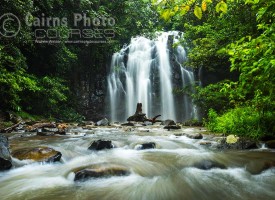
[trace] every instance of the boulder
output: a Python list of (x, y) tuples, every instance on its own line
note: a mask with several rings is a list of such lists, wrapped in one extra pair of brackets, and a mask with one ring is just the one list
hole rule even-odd
[(37, 132), (37, 136), (53, 136), (56, 134), (53, 132)]
[(27, 130), (30, 132), (36, 131), (43, 128), (56, 128), (56, 124), (54, 122), (48, 123), (49, 122), (45, 123), (36, 123), (32, 125), (27, 127)]
[(168, 125), (164, 127), (164, 129), (173, 130), (181, 129), (181, 126), (177, 125)]
[(114, 148), (114, 146), (111, 141), (99, 140), (95, 141), (93, 141), (88, 149), (91, 150), (97, 150), (110, 149)]
[(169, 126), (176, 125), (175, 121), (168, 119), (164, 121), (160, 124), (162, 125)]
[(222, 138), (216, 142), (220, 143), (217, 146), (218, 149), (233, 149), (237, 150), (252, 149), (256, 149), (258, 148), (256, 142), (250, 139), (243, 138), (239, 138), (237, 142), (233, 143), (230, 144), (226, 142), (227, 138)]
[(274, 160), (270, 160), (268, 161), (264, 161), (260, 163), (250, 163), (246, 166), (246, 170), (252, 174), (255, 175), (259, 174), (273, 167), (275, 167), (275, 162)]
[(156, 144), (153, 142), (147, 142), (149, 143), (144, 143), (136, 146), (137, 151), (138, 150), (151, 149), (152, 149), (156, 148)]
[(58, 132), (59, 131), (58, 128), (48, 128), (44, 127), (46, 128), (42, 128), (42, 132)]
[(96, 123), (97, 126), (105, 126), (109, 125), (109, 122), (107, 118), (105, 118), (97, 122)]
[(47, 147), (35, 147), (33, 148), (27, 148), (19, 149), (15, 151), (12, 152), (12, 156), (20, 160), (33, 160), (39, 162), (53, 162), (60, 161), (62, 154), (59, 152), (51, 148)]
[(209, 169), (215, 168), (226, 169), (226, 166), (222, 164), (215, 161), (207, 160), (202, 160), (198, 162), (193, 165), (193, 167), (203, 170), (211, 170)]
[(98, 163), (100, 164), (95, 164), (85, 168), (79, 169), (74, 170), (75, 176), (74, 181), (84, 181), (91, 178), (99, 178), (115, 176), (126, 176), (130, 174), (130, 172), (125, 166), (116, 164), (108, 163)]
[(9, 145), (8, 140), (4, 135), (0, 134), (0, 171), (2, 170), (6, 170), (11, 168), (12, 166), (11, 158), (9, 149)]
[(202, 139), (203, 137), (204, 136), (200, 133), (197, 133), (193, 134), (190, 133), (186, 134), (186, 137), (193, 139)]
[(124, 123), (120, 125), (122, 126), (135, 126), (135, 124), (131, 122), (127, 122), (129, 123)]
[(266, 142), (266, 147), (270, 148), (275, 149), (275, 140), (271, 140)]

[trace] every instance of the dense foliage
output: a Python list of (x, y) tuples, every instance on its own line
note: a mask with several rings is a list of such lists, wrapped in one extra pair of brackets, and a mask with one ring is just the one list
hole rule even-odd
[[(267, 135), (275, 136), (275, 98), (274, 94), (275, 82), (275, 34), (274, 20), (275, 0), (221, 0), (217, 1), (207, 0), (144, 0), (140, 1), (128, 0), (109, 1), (101, 0), (65, 0), (17, 1), (3, 0), (0, 5), (1, 15), (7, 13), (13, 13), (23, 22), (27, 19), (31, 26), (21, 23), (21, 29), (17, 36), (11, 38), (0, 35), (0, 110), (41, 115), (74, 121), (82, 118), (77, 111), (90, 111), (96, 113), (101, 106), (90, 107), (86, 100), (93, 101), (98, 105), (98, 99), (102, 99), (105, 84), (106, 68), (112, 53), (118, 50), (135, 35), (145, 34), (149, 36), (157, 30), (175, 30), (184, 31), (185, 39), (180, 41), (186, 48), (188, 52), (188, 59), (185, 65), (193, 68), (197, 72), (208, 74), (207, 78), (200, 76), (201, 84), (192, 96), (195, 103), (199, 106), (206, 125), (213, 131), (235, 134), (257, 138)], [(71, 21), (76, 12), (91, 18), (99, 17), (114, 18), (116, 23), (112, 27), (115, 31), (115, 38), (103, 37), (104, 43), (95, 43), (73, 44), (66, 41), (80, 39), (74, 34), (67, 34), (74, 29), (85, 29), (85, 24), (81, 23), (76, 25)], [(69, 22), (59, 25), (42, 26), (47, 31), (56, 31), (60, 34), (59, 43), (49, 44), (37, 43), (34, 36), (36, 31), (40, 28), (34, 18), (51, 17), (67, 18)], [(16, 23), (9, 23), (5, 28), (16, 30)], [(99, 28), (92, 25), (92, 29)], [(93, 33), (96, 40), (97, 34)]]
[[(42, 115), (46, 117), (55, 117), (67, 120), (72, 120), (83, 119), (77, 112), (84, 113), (88, 108), (86, 104), (89, 104), (80, 99), (92, 99), (101, 98), (102, 94), (98, 94), (97, 87), (103, 90), (104, 78), (106, 75), (106, 68), (112, 53), (119, 49), (130, 40), (132, 36), (140, 34), (150, 34), (155, 28), (158, 21), (157, 14), (151, 8), (149, 2), (145, 1), (121, 0), (116, 1), (94, 0), (43, 0), (39, 1), (29, 0), (24, 1), (8, 0), (3, 0), (0, 5), (1, 15), (8, 13), (14, 14), (21, 22), (21, 28), (18, 34), (14, 37), (6, 37), (0, 34), (0, 111), (14, 111), (19, 113), (26, 112), (37, 115)], [(66, 41), (72, 41), (85, 40), (83, 32), (81, 36), (72, 33), (73, 29), (84, 31), (101, 29), (108, 32), (107, 28), (112, 29), (108, 31), (115, 35), (111, 39), (104, 37), (100, 43), (95, 39), (99, 36), (98, 32), (89, 32), (92, 37), (93, 43), (69, 43)], [(110, 27), (97, 27), (93, 24), (86, 27), (83, 21), (79, 22), (76, 26), (74, 23), (75, 14), (81, 15), (91, 19), (96, 18), (113, 18), (116, 22)], [(59, 43), (41, 43), (37, 42), (37, 32), (41, 33), (41, 29), (48, 33), (52, 33), (56, 31), (59, 35), (58, 39)], [(55, 24), (52, 20), (47, 24), (47, 18), (57, 18), (61, 19), (66, 18), (66, 23)], [(18, 23), (9, 23), (4, 26), (9, 30), (17, 30)], [(50, 41), (52, 35), (47, 35), (44, 39)], [(90, 93), (90, 97), (86, 97), (86, 93)], [(44, 25), (41, 19), (45, 19)]]
[(274, 17), (275, 1), (254, 0), (228, 1), (194, 1), (187, 1), (183, 0), (177, 1), (154, 1), (163, 20), (166, 21), (168, 27), (173, 27), (184, 31), (186, 40), (181, 42), (188, 48), (188, 60), (186, 65), (195, 68), (206, 71), (215, 75), (212, 81), (206, 81), (201, 77), (203, 87), (197, 87), (197, 93), (193, 95), (194, 101), (200, 107), (205, 119), (205, 124), (213, 131), (221, 132), (256, 138), (262, 137), (266, 135), (275, 135), (275, 97), (274, 93), (275, 83), (274, 77), (275, 73), (275, 48)]

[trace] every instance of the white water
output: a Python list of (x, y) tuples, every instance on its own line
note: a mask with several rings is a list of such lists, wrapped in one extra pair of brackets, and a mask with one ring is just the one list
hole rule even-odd
[[(231, 200), (239, 199), (246, 200), (256, 199), (267, 200), (274, 199), (275, 193), (275, 174), (274, 167), (259, 174), (254, 175), (249, 172), (249, 167), (256, 168), (266, 161), (275, 161), (273, 152), (250, 151), (236, 152), (217, 152), (209, 150), (198, 144), (204, 140), (193, 140), (183, 136), (177, 137), (172, 133), (180, 133), (184, 132), (193, 133), (200, 131), (199, 129), (186, 129), (174, 132), (150, 128), (150, 132), (142, 132), (145, 128), (137, 128), (131, 132), (126, 132), (121, 129), (109, 128), (111, 129), (96, 128), (93, 134), (85, 130), (77, 130), (87, 134), (85, 135), (55, 137), (51, 139), (47, 138), (35, 137), (11, 139), (10, 143), (13, 148), (39, 145), (52, 147), (62, 153), (62, 162), (53, 164), (47, 163), (29, 163), (12, 159), (16, 163), (16, 167), (6, 172), (0, 172), (0, 200), (16, 200), (20, 199), (33, 200), (59, 200), (100, 199), (107, 200), (112, 199), (116, 200), (125, 199), (137, 200), (141, 199), (152, 200), (182, 199), (195, 200), (218, 200), (222, 199)], [(116, 163), (127, 167), (131, 172), (129, 176), (100, 178), (90, 179), (84, 182), (73, 182), (74, 176), (73, 170), (80, 167), (102, 162), (107, 163)], [(116, 147), (115, 149), (95, 152), (87, 149), (91, 142), (99, 139), (112, 140)], [(206, 159), (213, 160), (226, 165), (227, 169), (214, 168), (210, 170), (203, 170), (193, 167), (193, 163)], [(145, 142), (155, 142), (158, 148), (138, 151), (134, 148), (138, 145)]]
[(170, 59), (168, 46), (167, 45), (169, 33), (164, 33), (160, 36), (159, 36), (156, 42), (156, 48), (158, 53), (159, 67), (160, 80), (161, 100), (161, 113), (164, 119), (176, 119), (175, 114), (174, 100), (172, 90), (172, 81)]
[(143, 102), (143, 111), (146, 113), (151, 114), (150, 110), (151, 94), (150, 68), (152, 62), (152, 58), (151, 54), (152, 48), (151, 41), (143, 37), (140, 37), (132, 39), (131, 44), (129, 48), (129, 55), (127, 65), (126, 77), (127, 99), (126, 103), (127, 107), (127, 116), (133, 115), (135, 111), (137, 102)]
[[(147, 114), (147, 117), (152, 117), (161, 113), (163, 119), (172, 119), (178, 121), (185, 121), (190, 119), (197, 118), (197, 113), (196, 108), (189, 96), (185, 95), (181, 95), (181, 97), (175, 97), (172, 89), (185, 87), (194, 84), (194, 75), (192, 70), (185, 68), (182, 64), (186, 59), (186, 53), (184, 48), (179, 45), (173, 50), (172, 43), (178, 43), (181, 34), (177, 32), (164, 32), (159, 35), (156, 40), (151, 40), (144, 37), (137, 37), (132, 39), (130, 45), (124, 48), (119, 52), (115, 53), (112, 58), (111, 69), (108, 79), (108, 104), (111, 121), (125, 121), (130, 116), (134, 114), (137, 103), (143, 103), (143, 112)], [(176, 65), (171, 60), (176, 59)], [(171, 36), (174, 37), (171, 41)]]

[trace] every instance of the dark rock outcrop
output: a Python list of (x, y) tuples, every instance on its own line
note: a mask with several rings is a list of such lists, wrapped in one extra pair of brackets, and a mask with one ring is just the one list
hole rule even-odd
[(187, 134), (186, 133), (186, 137), (193, 139), (202, 139), (203, 137), (204, 136), (200, 133), (190, 134), (191, 133)]
[(173, 130), (181, 129), (181, 126), (177, 125), (168, 125), (164, 127), (164, 129)]
[(175, 121), (168, 119), (164, 121), (160, 124), (162, 125), (169, 126), (176, 125)]
[(147, 142), (149, 143), (144, 143), (136, 146), (137, 149), (140, 150), (148, 149), (152, 149), (156, 148), (156, 143), (152, 142)]
[(53, 136), (56, 134), (53, 132), (37, 132), (37, 135), (40, 136)]
[(269, 148), (275, 149), (275, 140), (271, 140), (266, 142), (266, 146)]
[(74, 181), (84, 181), (91, 178), (98, 178), (116, 176), (126, 176), (130, 174), (130, 171), (124, 166), (116, 164), (106, 163), (102, 163), (98, 164), (95, 164), (90, 166), (83, 169), (80, 169), (74, 170), (75, 176)]
[(20, 160), (33, 160), (39, 162), (53, 162), (60, 161), (62, 154), (59, 152), (51, 148), (47, 147), (35, 147), (33, 148), (27, 148), (19, 149), (15, 151), (12, 152), (12, 156)]
[(209, 170), (213, 168), (227, 169), (226, 168), (226, 166), (222, 164), (215, 161), (207, 160), (203, 160), (201, 161), (200, 161), (194, 164), (193, 167), (204, 170)]
[(124, 123), (120, 125), (122, 126), (135, 126), (135, 124), (131, 122), (127, 122), (129, 123)]
[(0, 134), (0, 171), (2, 170), (6, 170), (11, 168), (12, 166), (11, 158), (9, 149), (9, 145), (8, 140), (5, 136)]
[(97, 141), (93, 141), (88, 149), (91, 150), (97, 150), (110, 149), (114, 148), (114, 144), (113, 146), (112, 141), (98, 140)]
[(217, 144), (217, 148), (222, 150), (227, 149), (243, 150), (246, 149), (256, 149), (258, 148), (256, 142), (252, 140), (244, 138), (240, 138), (237, 142), (232, 144), (228, 144), (226, 141), (226, 138), (224, 138), (220, 140), (218, 145)]

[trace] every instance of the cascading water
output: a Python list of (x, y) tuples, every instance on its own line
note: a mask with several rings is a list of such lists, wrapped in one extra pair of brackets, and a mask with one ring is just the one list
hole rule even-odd
[(186, 53), (184, 48), (180, 44), (175, 48), (171, 47), (178, 42), (181, 35), (178, 31), (161, 33), (156, 40), (151, 40), (144, 37), (137, 37), (132, 39), (130, 45), (124, 48), (119, 52), (115, 53), (112, 58), (111, 69), (108, 78), (108, 83), (109, 111), (112, 121), (124, 121), (130, 116), (134, 114), (136, 106), (139, 102), (143, 104), (143, 111), (148, 117), (152, 117), (161, 113), (163, 119), (172, 119), (178, 121), (184, 121), (198, 117), (196, 114), (196, 109), (190, 97), (186, 95), (176, 95), (172, 92), (174, 88), (181, 88), (194, 84), (194, 76), (193, 71), (182, 66), (186, 58)]
[(171, 68), (169, 54), (169, 50), (167, 46), (168, 39), (169, 33), (163, 33), (157, 40), (156, 42), (157, 56), (159, 63), (160, 84), (161, 94), (161, 113), (164, 118), (175, 119), (174, 96), (173, 98), (172, 87), (172, 83), (171, 78), (172, 80), (171, 72)]
[[(184, 88), (188, 87), (192, 92), (195, 92), (194, 87), (195, 82), (193, 70), (191, 69), (189, 69), (182, 65), (187, 58), (185, 49), (180, 45), (177, 45), (175, 53), (175, 57), (178, 64), (180, 65), (182, 82), (182, 87)], [(193, 104), (192, 100), (189, 95), (184, 94), (182, 99), (183, 105), (184, 115), (182, 116), (183, 120), (190, 119), (198, 119), (198, 114), (196, 105)], [(179, 43), (179, 33), (177, 32), (172, 32), (174, 36), (174, 43), (177, 44)]]

